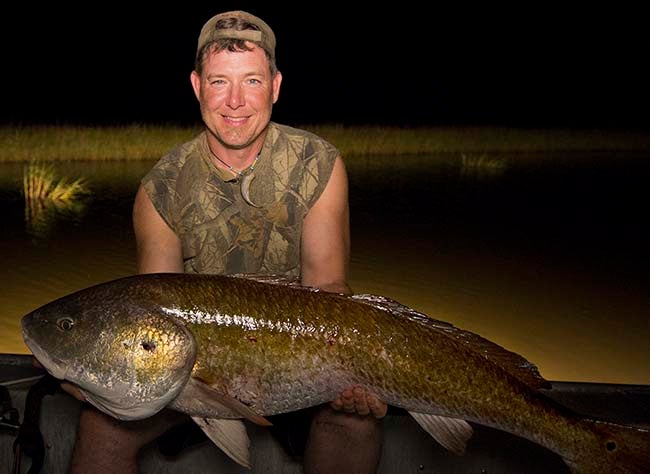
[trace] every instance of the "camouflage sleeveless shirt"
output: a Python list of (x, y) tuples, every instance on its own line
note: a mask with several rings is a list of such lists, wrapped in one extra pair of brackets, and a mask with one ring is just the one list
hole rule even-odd
[(240, 180), (227, 171), (216, 167), (212, 162), (205, 131), (190, 141), (179, 146), (161, 158), (141, 181), (154, 206), (165, 221), (181, 240), (185, 271), (189, 273), (273, 273), (300, 277), (300, 242), (304, 217), (322, 193), (330, 177), (338, 150), (329, 143), (312, 133), (271, 122), (250, 185), (250, 200), (256, 207), (246, 202), (241, 193)]

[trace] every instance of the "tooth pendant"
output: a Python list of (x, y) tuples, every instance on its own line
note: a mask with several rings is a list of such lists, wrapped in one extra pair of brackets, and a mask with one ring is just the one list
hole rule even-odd
[(243, 176), (240, 181), (240, 188), (241, 194), (245, 202), (250, 205), (257, 208), (261, 207), (253, 202), (250, 197), (250, 187), (251, 183), (255, 177), (254, 173), (250, 172)]

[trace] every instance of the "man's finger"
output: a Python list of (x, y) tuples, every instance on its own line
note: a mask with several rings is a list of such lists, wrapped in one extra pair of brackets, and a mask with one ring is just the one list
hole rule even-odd
[(354, 402), (352, 392), (346, 389), (341, 395), (330, 403), (330, 405), (334, 410), (339, 411), (351, 412), (354, 411)]
[(363, 416), (367, 415), (371, 412), (368, 406), (366, 393), (364, 389), (360, 387), (355, 387), (353, 391), (354, 399), (354, 404), (356, 413)]
[(84, 396), (77, 386), (74, 385), (67, 382), (62, 382), (61, 384), (61, 388), (68, 393), (78, 400), (83, 402), (87, 401), (86, 400)]
[(368, 406), (370, 411), (375, 418), (380, 419), (386, 416), (388, 407), (387, 404), (381, 401), (371, 394), (368, 394), (367, 401)]
[(343, 405), (342, 402), (341, 398), (339, 397), (330, 403), (330, 405), (334, 410), (339, 411), (341, 410)]

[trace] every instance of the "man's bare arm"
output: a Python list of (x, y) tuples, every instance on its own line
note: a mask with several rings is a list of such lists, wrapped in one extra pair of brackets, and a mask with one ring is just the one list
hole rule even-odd
[(331, 176), (323, 192), (304, 219), (301, 246), (301, 261), (302, 271), (301, 280), (303, 285), (321, 288), (327, 291), (346, 293), (351, 293), (347, 280), (350, 243), (347, 173), (342, 158), (338, 157), (335, 162)]
[(133, 209), (133, 223), (137, 247), (137, 269), (139, 273), (172, 272), (184, 272), (181, 245), (180, 240), (156, 210), (144, 189), (141, 185), (135, 197)]

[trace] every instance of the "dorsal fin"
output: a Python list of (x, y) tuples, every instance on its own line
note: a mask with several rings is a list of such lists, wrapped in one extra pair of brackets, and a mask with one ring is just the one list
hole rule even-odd
[(463, 346), (471, 349), (479, 353), (488, 360), (499, 366), (523, 383), (534, 389), (551, 388), (551, 384), (541, 376), (537, 367), (523, 357), (500, 346), (472, 332), (458, 328), (447, 322), (437, 320), (404, 305), (392, 299), (383, 296), (363, 294), (349, 296), (351, 298), (387, 312), (394, 315), (412, 320), (444, 334), (449, 337), (463, 342)]
[(238, 273), (229, 275), (228, 276), (236, 278), (241, 278), (263, 283), (272, 284), (297, 288), (302, 288), (307, 290), (318, 291), (317, 289), (311, 287), (303, 286), (301, 283), (300, 278), (296, 277), (279, 274), (269, 274), (247, 273)]

